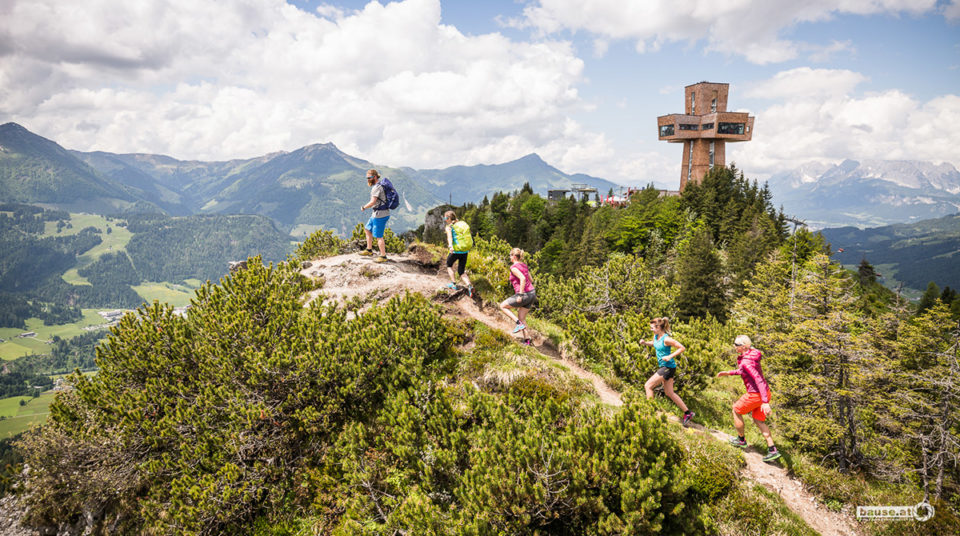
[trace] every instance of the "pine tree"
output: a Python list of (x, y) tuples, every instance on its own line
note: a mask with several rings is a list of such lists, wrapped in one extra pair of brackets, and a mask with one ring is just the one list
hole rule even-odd
[(917, 315), (921, 315), (927, 310), (933, 307), (939, 298), (941, 291), (934, 281), (930, 281), (917, 306)]
[(791, 322), (785, 333), (774, 333), (770, 340), (770, 369), (777, 377), (775, 384), (784, 410), (781, 432), (794, 438), (797, 444), (834, 460), (842, 471), (860, 466), (863, 458), (860, 444), (859, 419), (857, 409), (863, 399), (862, 366), (871, 354), (871, 345), (864, 338), (855, 307), (856, 299), (839, 268), (824, 255), (818, 255), (805, 265), (799, 277)]
[(708, 229), (701, 229), (692, 235), (678, 257), (676, 270), (677, 284), (676, 307), (681, 318), (702, 318), (709, 315), (722, 320), (726, 317), (726, 297), (723, 282), (722, 265)]
[(858, 266), (858, 277), (860, 286), (865, 287), (872, 283), (876, 283), (877, 275), (873, 267), (864, 256)]

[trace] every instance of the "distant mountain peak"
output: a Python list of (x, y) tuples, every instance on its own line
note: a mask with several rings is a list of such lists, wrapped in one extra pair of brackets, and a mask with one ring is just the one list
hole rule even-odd
[(339, 153), (343, 153), (336, 145), (331, 142), (327, 142), (325, 143), (318, 143), (307, 145), (301, 148), (302, 150), (319, 151), (324, 150), (333, 151)]
[(534, 152), (526, 155), (516, 160), (517, 162), (534, 163), (547, 164), (538, 154)]
[(960, 208), (960, 172), (950, 164), (908, 160), (860, 160), (846, 159), (835, 165), (811, 162), (794, 169), (775, 174), (768, 181), (775, 203), (819, 227), (862, 226), (879, 226), (953, 214)]

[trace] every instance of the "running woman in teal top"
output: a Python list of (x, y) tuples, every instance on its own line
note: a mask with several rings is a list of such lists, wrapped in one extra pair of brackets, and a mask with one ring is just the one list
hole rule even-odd
[(685, 351), (685, 347), (669, 335), (669, 322), (667, 318), (654, 318), (650, 325), (655, 337), (651, 341), (641, 340), (640, 344), (654, 347), (658, 361), (658, 371), (650, 377), (644, 385), (647, 398), (652, 399), (654, 395), (653, 389), (662, 383), (665, 395), (684, 411), (682, 425), (686, 426), (694, 416), (694, 412), (690, 411), (681, 398), (673, 391), (674, 379), (676, 368), (676, 357)]

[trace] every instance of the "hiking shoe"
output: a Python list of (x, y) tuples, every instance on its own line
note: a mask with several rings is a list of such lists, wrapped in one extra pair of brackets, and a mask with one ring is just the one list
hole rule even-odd
[(521, 321), (517, 321), (516, 325), (512, 332), (514, 334), (526, 329), (527, 326), (522, 322)]
[(472, 299), (473, 295), (474, 290), (472, 285), (471, 285), (467, 287), (468, 296)]
[(385, 256), (380, 255), (373, 261), (379, 263), (387, 262), (388, 258)]
[(691, 421), (695, 414), (695, 413), (691, 411), (686, 411), (683, 416), (682, 423), (683, 426), (687, 426), (690, 421)]
[(522, 341), (523, 344), (528, 346), (532, 346), (533, 345), (531, 339), (527, 338)]
[(373, 251), (369, 249), (365, 249), (360, 252), (359, 253), (360, 256), (373, 256)]
[(741, 448), (745, 448), (747, 445), (746, 439), (742, 440), (737, 437), (734, 437), (729, 440), (729, 443), (733, 446)]
[(457, 289), (458, 287), (455, 283), (451, 282), (446, 285), (445, 288), (452, 289)]
[(778, 450), (773, 450), (763, 457), (763, 461), (765, 462), (769, 462), (777, 459), (781, 457), (781, 456)]

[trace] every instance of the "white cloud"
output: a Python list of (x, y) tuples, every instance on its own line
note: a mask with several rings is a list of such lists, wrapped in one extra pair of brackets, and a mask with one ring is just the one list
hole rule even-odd
[[(741, 167), (763, 174), (789, 169), (812, 160), (835, 162), (846, 158), (861, 159), (901, 159), (948, 162), (960, 168), (960, 154), (955, 150), (960, 142), (960, 134), (947, 126), (960, 122), (960, 95), (945, 95), (923, 102), (898, 90), (893, 90), (857, 95), (854, 91), (856, 85), (866, 77), (850, 71), (801, 68), (779, 73), (750, 91), (751, 95), (778, 99), (778, 103), (755, 113), (757, 117), (752, 142), (728, 145), (728, 162), (735, 159)], [(823, 86), (821, 91), (814, 91), (815, 80)]]
[(943, 7), (943, 12), (944, 16), (947, 20), (952, 22), (960, 20), (960, 0), (953, 0)]
[(0, 32), (0, 121), (15, 121), (72, 149), (164, 153), (179, 158), (218, 159), (248, 157), (330, 140), (346, 151), (382, 164), (430, 167), (510, 160), (535, 150), (559, 165), (590, 161), (590, 154), (608, 155), (607, 139), (568, 120), (570, 113), (584, 108), (577, 91), (584, 65), (568, 43), (546, 40), (518, 43), (498, 34), (468, 36), (440, 22), (440, 0), (407, 0), (384, 5), (373, 1), (360, 10), (345, 12), (324, 4), (313, 13), (300, 10), (280, 0), (127, 2), (107, 0), (18, 0), (4, 3)]
[(829, 45), (821, 46), (809, 46), (812, 52), (809, 56), (810, 61), (818, 63), (823, 63), (829, 61), (835, 55), (839, 53), (855, 54), (856, 50), (851, 40), (841, 41), (834, 40)]
[(775, 76), (748, 89), (745, 95), (749, 97), (773, 99), (792, 99), (800, 97), (807, 98), (819, 95), (840, 95), (849, 94), (859, 84), (867, 80), (862, 74), (847, 70), (825, 69), (814, 69), (807, 67), (801, 67), (795, 69), (779, 72)]
[[(512, 21), (514, 26), (536, 28), (547, 34), (565, 30), (584, 31), (606, 38), (635, 41), (638, 52), (654, 50), (666, 42), (706, 40), (705, 49), (733, 55), (742, 55), (749, 61), (760, 64), (779, 62), (795, 58), (805, 45), (782, 39), (779, 33), (797, 23), (826, 20), (837, 14), (920, 13), (935, 9), (936, 0), (812, 0), (801, 2), (790, 0), (693, 0), (679, 2), (672, 0), (625, 1), (621, 0), (538, 0), (535, 4), (524, 9), (524, 19)], [(949, 18), (960, 11), (951, 5), (944, 14)]]

